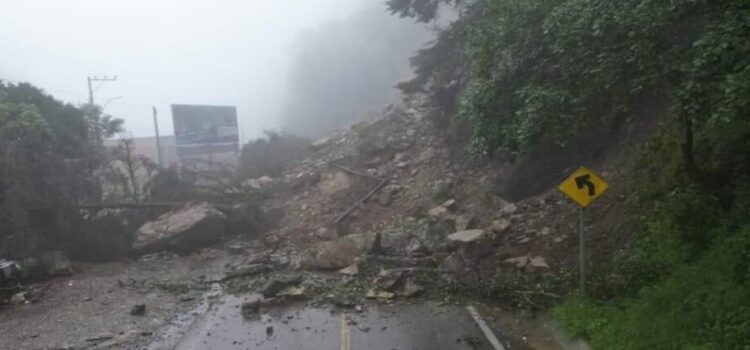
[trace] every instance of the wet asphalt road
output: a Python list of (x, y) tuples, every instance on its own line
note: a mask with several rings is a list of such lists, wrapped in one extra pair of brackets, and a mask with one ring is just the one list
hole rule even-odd
[(190, 350), (206, 349), (223, 350), (245, 349), (262, 350), (315, 350), (320, 349), (351, 350), (489, 350), (493, 349), (465, 308), (457, 306), (439, 306), (432, 304), (394, 305), (371, 305), (361, 312), (309, 307), (302, 305), (272, 308), (254, 319), (244, 319), (240, 311), (242, 297), (224, 296), (202, 310), (193, 312), (195, 317), (179, 335), (164, 337), (172, 340), (154, 344), (149, 348), (154, 350), (165, 349)]

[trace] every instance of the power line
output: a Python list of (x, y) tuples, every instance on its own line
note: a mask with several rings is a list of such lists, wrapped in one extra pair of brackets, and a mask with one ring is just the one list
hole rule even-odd
[(91, 77), (87, 77), (88, 88), (89, 94), (89, 103), (94, 106), (94, 91), (92, 88), (92, 82), (96, 81), (99, 82), (103, 82), (101, 83), (108, 82), (117, 81), (117, 76), (111, 77), (109, 77), (105, 75), (105, 76), (101, 77), (95, 76)]

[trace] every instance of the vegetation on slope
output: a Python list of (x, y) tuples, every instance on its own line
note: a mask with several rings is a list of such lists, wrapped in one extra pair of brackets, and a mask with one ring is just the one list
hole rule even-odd
[[(437, 41), (414, 57), (418, 78), (401, 86), (407, 91), (423, 90), (437, 97), (455, 80), (462, 84), (456, 95), (460, 117), (469, 121), (474, 132), (469, 143), (476, 152), (487, 154), (500, 152), (514, 156), (531, 149), (542, 137), (566, 145), (593, 125), (617, 126), (638, 118), (659, 118), (664, 121), (657, 136), (643, 146), (630, 191), (634, 220), (644, 222), (635, 248), (625, 256), (613, 257), (612, 265), (595, 276), (611, 293), (572, 298), (555, 311), (571, 332), (589, 338), (597, 349), (748, 349), (750, 320), (750, 98), (750, 5), (747, 1), (545, 0), (390, 0), (392, 12), (429, 22), (437, 15), (440, 4), (453, 6), (462, 16), (442, 32)], [(668, 115), (644, 113), (653, 101), (668, 101)], [(456, 70), (458, 59), (468, 70)]]

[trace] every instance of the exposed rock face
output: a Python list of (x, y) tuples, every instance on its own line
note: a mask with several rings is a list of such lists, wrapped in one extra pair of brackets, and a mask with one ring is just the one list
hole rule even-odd
[(176, 210), (166, 213), (155, 220), (144, 224), (135, 234), (135, 240), (133, 244), (134, 251), (143, 254), (166, 250), (171, 250), (183, 253), (189, 252), (194, 250), (219, 241), (224, 234), (225, 228), (225, 215), (207, 203), (188, 204)]

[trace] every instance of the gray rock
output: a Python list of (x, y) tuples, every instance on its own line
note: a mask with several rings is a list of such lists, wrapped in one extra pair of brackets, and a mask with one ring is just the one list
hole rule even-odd
[(501, 220), (494, 220), (489, 228), (489, 230), (495, 233), (504, 233), (511, 227), (511, 223), (509, 220), (503, 219), (499, 219)]
[(289, 286), (283, 290), (278, 293), (277, 296), (286, 300), (294, 301), (298, 301), (307, 300), (312, 298), (314, 294), (312, 289), (308, 286)]
[(359, 274), (359, 270), (357, 262), (343, 269), (339, 270), (339, 273), (348, 276), (354, 276)]
[(301, 276), (287, 276), (283, 277), (279, 277), (268, 281), (263, 287), (261, 293), (266, 298), (275, 296), (280, 292), (289, 287), (299, 285), (302, 281)]
[(243, 316), (247, 318), (255, 317), (259, 315), (260, 310), (263, 300), (263, 296), (257, 294), (253, 294), (247, 297), (246, 297), (241, 306), (241, 311)]
[(132, 248), (137, 252), (143, 254), (151, 253), (163, 250), (172, 250), (180, 252), (189, 252), (201, 248), (219, 241), (224, 234), (226, 216), (208, 203), (188, 204), (176, 210), (167, 213), (161, 216), (154, 221), (148, 222), (139, 228), (135, 235), (135, 240)]
[(405, 284), (403, 288), (402, 293), (403, 296), (408, 298), (415, 297), (421, 294), (425, 291), (425, 288), (415, 282), (411, 279), (408, 279)]
[(447, 180), (439, 180), (434, 183), (432, 187), (432, 191), (431, 196), (435, 199), (444, 199), (450, 197), (452, 185), (451, 181)]
[(455, 274), (460, 273), (464, 268), (464, 263), (463, 259), (457, 251), (447, 257), (439, 266), (438, 269), (441, 272)]
[(354, 263), (357, 257), (370, 251), (376, 238), (376, 234), (351, 234), (353, 235), (344, 236), (331, 241), (321, 242), (315, 244), (303, 254), (300, 258), (299, 264), (301, 268), (311, 270), (337, 270), (348, 266)]
[(428, 216), (437, 218), (446, 217), (449, 213), (449, 209), (442, 206), (438, 206), (429, 210), (428, 212)]
[(366, 298), (371, 299), (377, 299), (384, 300), (393, 299), (396, 295), (392, 292), (384, 291), (373, 288), (373, 289), (368, 290), (366, 294)]
[(388, 185), (381, 190), (377, 198), (379, 204), (385, 206), (390, 205), (392, 201), (394, 196), (401, 190), (401, 187), (397, 185)]
[(499, 214), (502, 216), (509, 216), (514, 214), (518, 211), (518, 207), (513, 203), (510, 203), (501, 209)]
[(405, 284), (407, 277), (407, 271), (402, 269), (393, 269), (389, 270), (382, 270), (379, 275), (376, 279), (375, 282), (379, 289), (392, 292), (400, 288)]
[(456, 232), (448, 236), (448, 241), (452, 242), (461, 243), (466, 243), (475, 242), (484, 239), (486, 236), (486, 231), (479, 229), (475, 229), (473, 230), (468, 230)]

